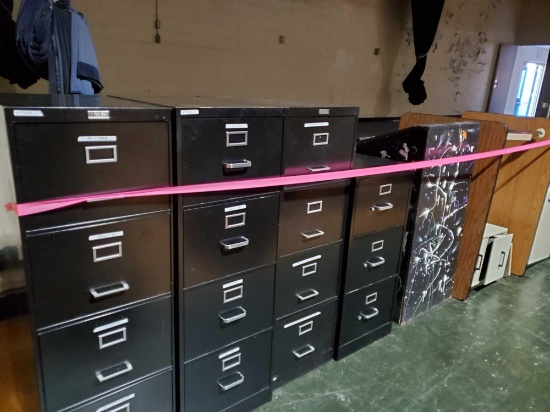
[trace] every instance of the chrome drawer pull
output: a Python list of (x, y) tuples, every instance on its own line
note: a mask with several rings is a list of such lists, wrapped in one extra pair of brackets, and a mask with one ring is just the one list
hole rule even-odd
[[(96, 412), (120, 412), (124, 411), (126, 412), (130, 412), (130, 405), (129, 401), (135, 398), (135, 394), (131, 394), (115, 401), (96, 410)], [(114, 409), (110, 409), (115, 407), (119, 405), (119, 408)], [(124, 402), (124, 405), (120, 405), (123, 404)]]
[(379, 314), (379, 310), (376, 308), (370, 308), (370, 313), (367, 314), (363, 312), (360, 312), (360, 315), (358, 316), (358, 320), (367, 320), (371, 319), (375, 317)]
[(372, 211), (384, 211), (393, 209), (394, 205), (393, 204), (388, 202), (389, 203), (382, 203), (374, 205), (369, 209)]
[(301, 302), (306, 301), (313, 298), (318, 296), (319, 294), (319, 292), (314, 289), (310, 289), (309, 291), (298, 293), (296, 295), (300, 301)]
[(368, 260), (363, 264), (365, 268), (373, 268), (381, 266), (385, 264), (385, 258), (381, 257), (377, 257), (371, 260)]
[(223, 391), (226, 391), (231, 389), (242, 384), (244, 381), (244, 376), (239, 372), (234, 373), (236, 374), (231, 375), (228, 377), (221, 379), (217, 382), (220, 387)]
[(307, 232), (302, 232), (301, 234), (306, 240), (312, 239), (323, 236), (325, 233), (321, 230), (313, 230), (315, 231)]
[[(105, 286), (94, 288), (90, 288), (90, 293), (94, 299), (100, 299), (111, 295), (118, 294), (125, 291), (128, 291), (130, 287), (129, 287), (128, 283), (124, 282), (120, 282), (109, 286)], [(118, 285), (118, 287), (114, 287)]]
[(252, 166), (252, 165), (251, 161), (244, 159), (243, 160), (235, 162), (223, 162), (223, 168), (228, 170), (248, 168)]
[[(105, 369), (102, 371), (96, 371), (97, 380), (101, 383), (105, 382), (114, 378), (128, 373), (134, 369), (130, 362), (125, 361), (118, 365)], [(112, 370), (116, 370), (110, 374), (104, 375), (104, 373)], [(120, 368), (123, 367), (123, 369)]]
[(305, 168), (309, 171), (313, 173), (328, 171), (332, 169), (328, 166), (314, 166), (312, 167)]
[[(239, 306), (239, 307), (230, 310), (219, 314), (219, 318), (221, 319), (224, 324), (228, 324), (234, 322), (243, 318), (246, 317), (247, 313), (245, 309), (244, 308)], [(241, 313), (231, 316), (228, 317), (228, 313), (229, 314), (236, 312), (237, 311)]]
[(227, 239), (220, 241), (220, 243), (226, 251), (244, 247), (248, 246), (250, 242), (246, 237), (242, 236), (239, 237), (230, 239)]
[(315, 349), (312, 345), (308, 344), (304, 347), (296, 350), (293, 350), (292, 352), (298, 360), (314, 352), (316, 350)]

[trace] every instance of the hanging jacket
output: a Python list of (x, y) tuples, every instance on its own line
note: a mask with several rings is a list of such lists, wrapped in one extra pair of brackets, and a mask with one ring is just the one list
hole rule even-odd
[(92, 40), (86, 23), (81, 15), (70, 7), (70, 0), (22, 0), (17, 23), (17, 45), (20, 53), (28, 64), (43, 78), (48, 79), (50, 83), (50, 94), (90, 94), (99, 93), (103, 87), (100, 80), (98, 67)]
[(16, 25), (12, 18), (13, 4), (13, 0), (0, 0), (0, 76), (9, 80), (11, 84), (16, 84), (25, 89), (37, 82), (40, 76), (29, 67), (19, 54), (16, 43)]

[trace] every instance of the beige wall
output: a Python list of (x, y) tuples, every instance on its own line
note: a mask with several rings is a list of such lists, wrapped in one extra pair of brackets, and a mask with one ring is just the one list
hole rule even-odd
[(550, 0), (523, 0), (522, 10), (517, 32), (517, 43), (524, 45), (550, 45)]
[[(409, 0), (159, 0), (162, 44), (154, 43), (155, 0), (73, 0), (73, 5), (87, 16), (95, 44), (106, 94), (125, 95), (226, 95), (360, 105), (362, 116), (397, 116), (408, 110), (447, 114), (485, 108), (498, 43), (514, 43), (520, 1), (512, 0), (447, 0), (435, 47), (430, 55), (425, 79), (429, 98), (423, 106), (410, 106), (400, 84), (414, 63)], [(46, 92), (48, 87), (43, 82), (27, 91)], [(0, 80), (0, 91), (14, 90), (5, 81)], [(285, 44), (278, 44), (279, 35), (285, 35)], [(378, 57), (373, 52), (375, 47), (382, 49)]]

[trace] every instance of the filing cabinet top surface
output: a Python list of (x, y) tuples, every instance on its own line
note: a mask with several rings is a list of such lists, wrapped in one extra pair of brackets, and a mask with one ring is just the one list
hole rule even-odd
[(5, 94), (0, 94), (0, 105), (9, 108), (30, 108), (34, 107), (39, 108), (116, 108), (151, 109), (166, 110), (163, 106), (137, 101), (126, 100), (107, 96), (97, 95), (90, 96), (86, 95), (62, 95), (9, 93)]
[(359, 107), (350, 107), (327, 104), (290, 101), (245, 98), (233, 96), (202, 97), (198, 96), (184, 97), (173, 97), (138, 96), (123, 98), (143, 102), (147, 102), (177, 109), (199, 109), (199, 113), (188, 113), (184, 117), (225, 116), (235, 117), (260, 115), (265, 116), (279, 116), (286, 115), (291, 117), (340, 116), (357, 116), (359, 112)]

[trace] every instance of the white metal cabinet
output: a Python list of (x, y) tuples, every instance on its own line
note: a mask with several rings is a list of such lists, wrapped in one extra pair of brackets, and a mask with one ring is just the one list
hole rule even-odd
[(550, 187), (549, 187), (541, 216), (532, 249), (528, 264), (533, 264), (546, 259), (550, 257)]

